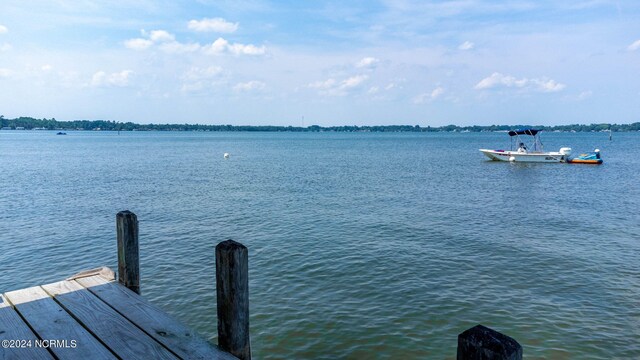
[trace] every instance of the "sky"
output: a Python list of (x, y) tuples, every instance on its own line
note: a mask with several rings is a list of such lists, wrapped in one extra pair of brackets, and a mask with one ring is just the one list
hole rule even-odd
[(63, 120), (96, 119), (143, 123), (194, 123), (204, 124), (321, 126), (406, 124), (419, 126), (515, 124), (548, 125), (606, 123), (630, 123), (640, 121), (640, 3), (636, 0), (614, 1), (587, 0), (495, 1), (473, 0), (434, 1), (400, 0), (367, 1), (91, 0), (1, 0), (0, 5), (0, 115), (10, 118), (25, 116)]

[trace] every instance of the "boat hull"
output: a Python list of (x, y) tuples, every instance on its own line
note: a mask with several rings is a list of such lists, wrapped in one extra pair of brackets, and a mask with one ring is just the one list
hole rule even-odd
[(526, 153), (514, 151), (479, 149), (485, 156), (494, 161), (520, 162), (535, 163), (558, 163), (567, 161), (565, 155), (559, 152), (530, 152)]
[(568, 159), (567, 161), (568, 163), (577, 164), (587, 164), (598, 165), (603, 163), (603, 160), (601, 159)]

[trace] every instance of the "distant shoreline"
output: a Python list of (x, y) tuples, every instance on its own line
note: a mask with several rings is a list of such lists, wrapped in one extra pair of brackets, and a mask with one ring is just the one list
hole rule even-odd
[(258, 125), (216, 125), (194, 124), (138, 124), (131, 122), (121, 122), (102, 120), (87, 120), (59, 121), (54, 118), (50, 119), (39, 119), (28, 117), (9, 119), (0, 116), (0, 130), (70, 130), (93, 131), (211, 131), (215, 132), (226, 131), (281, 132), (501, 132), (521, 128), (532, 127), (552, 132), (631, 132), (640, 131), (640, 122), (629, 124), (612, 124), (606, 123), (585, 125), (587, 124), (580, 124), (549, 126), (535, 125), (496, 125), (482, 126), (478, 125), (468, 126), (447, 125), (438, 127), (411, 125), (336, 126), (326, 127), (315, 125), (305, 127)]

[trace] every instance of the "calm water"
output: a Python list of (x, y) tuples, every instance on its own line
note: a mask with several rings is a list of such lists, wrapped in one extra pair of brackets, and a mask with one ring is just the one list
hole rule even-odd
[(485, 161), (478, 149), (508, 147), (508, 136), (503, 133), (462, 134), (228, 133), (148, 133), (70, 132), (66, 137), (38, 131), (0, 131), (0, 290), (6, 291), (59, 280), (83, 269), (106, 265), (116, 268), (115, 213), (130, 208), (140, 219), (142, 295), (212, 339), (216, 334), (214, 245), (230, 237), (249, 246), (250, 253), (251, 334), (254, 357), (262, 359), (358, 359), (381, 358), (408, 359), (454, 359), (458, 333), (480, 323), (512, 336), (523, 345), (525, 358), (581, 359), (640, 358), (640, 186), (640, 133), (615, 134), (611, 143), (605, 133), (542, 134), (548, 151), (568, 145), (578, 152), (601, 148), (605, 164), (601, 166), (558, 164), (525, 165)]

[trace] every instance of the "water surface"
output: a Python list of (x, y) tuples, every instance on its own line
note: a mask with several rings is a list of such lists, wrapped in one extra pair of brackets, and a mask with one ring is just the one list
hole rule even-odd
[(140, 219), (142, 294), (214, 341), (216, 334), (214, 245), (230, 237), (249, 246), (252, 350), (256, 359), (351, 358), (454, 359), (458, 332), (480, 323), (512, 336), (523, 345), (526, 358), (583, 359), (640, 358), (640, 230), (638, 172), (640, 168), (640, 133), (616, 133), (612, 142), (605, 133), (542, 133), (548, 151), (568, 145), (578, 152), (601, 148), (605, 164), (601, 166), (558, 164), (512, 164), (486, 161), (478, 149), (508, 147), (508, 136), (503, 133), (184, 133), (162, 132), (70, 132), (64, 137), (45, 131), (0, 131), (0, 290), (6, 291), (59, 280), (84, 269), (105, 265), (116, 268), (115, 213), (128, 208)]

